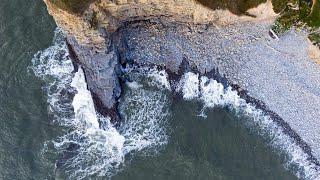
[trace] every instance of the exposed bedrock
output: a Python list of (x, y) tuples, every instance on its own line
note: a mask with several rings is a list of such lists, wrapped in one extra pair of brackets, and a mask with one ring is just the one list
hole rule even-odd
[(119, 120), (119, 117), (116, 109), (117, 107), (117, 99), (120, 97), (121, 89), (118, 76), (120, 75), (120, 68), (117, 54), (115, 52), (112, 46), (104, 51), (98, 53), (91, 48), (79, 45), (76, 40), (72, 37), (68, 37), (66, 39), (70, 54), (76, 66), (81, 66), (84, 70), (88, 88), (91, 92), (95, 105), (101, 115), (112, 117), (110, 118), (115, 122)]
[[(161, 1), (157, 4), (152, 0), (132, 2), (121, 4), (106, 0), (102, 0), (101, 3), (92, 4), (82, 17), (77, 16), (56, 8), (46, 0), (50, 14), (54, 17), (57, 23), (66, 33), (70, 51), (73, 56), (74, 61), (84, 69), (89, 90), (92, 92), (97, 110), (102, 114), (109, 116), (116, 122), (118, 118), (117, 109), (117, 100), (121, 94), (120, 80), (122, 65), (131, 64), (148, 66), (157, 65), (166, 69), (173, 81), (186, 71), (192, 71), (203, 75), (216, 77), (221, 82), (233, 86), (243, 98), (252, 103), (256, 104), (258, 108), (265, 110), (309, 155), (311, 160), (318, 164), (317, 159), (320, 159), (320, 139), (316, 136), (320, 135), (320, 66), (310, 58), (309, 43), (306, 35), (302, 32), (292, 31), (279, 38), (271, 38), (269, 30), (276, 16), (269, 1), (247, 12), (257, 17), (236, 16), (224, 11), (212, 11), (202, 6), (195, 1), (184, 1), (179, 2), (171, 0)], [(97, 24), (91, 20), (97, 20)]]
[(269, 34), (269, 23), (254, 24), (249, 22), (222, 27), (212, 25), (197, 25), (167, 24), (163, 21), (154, 20), (129, 23), (124, 26), (116, 33), (118, 52), (122, 63), (132, 63), (140, 65), (158, 65), (166, 68), (171, 75), (182, 73), (179, 67), (209, 76), (213, 76), (223, 81), (237, 89), (241, 96), (249, 102), (256, 104), (259, 108), (264, 110), (292, 137), (316, 162), (320, 155), (320, 140), (316, 137), (320, 132), (320, 123), (318, 123), (320, 115), (320, 66), (308, 57), (308, 42), (305, 35), (301, 32), (292, 31), (279, 39), (273, 39)]
[[(181, 27), (176, 33), (186, 33), (193, 28), (204, 30), (212, 24), (218, 24), (222, 26), (226, 26), (234, 23), (250, 21), (254, 22), (267, 21), (271, 22), (275, 19), (276, 15), (273, 11), (271, 0), (266, 1), (266, 3), (249, 5), (244, 9), (252, 16), (238, 16), (227, 10), (218, 10), (214, 11), (195, 0), (166, 0), (162, 1), (154, 0), (147, 0), (129, 1), (125, 0), (117, 1), (108, 0), (90, 1), (81, 1), (87, 2), (83, 12), (79, 14), (73, 13), (60, 6), (63, 1), (44, 0), (48, 8), (48, 12), (52, 15), (59, 27), (63, 30), (67, 37), (67, 41), (69, 45), (69, 49), (73, 52), (74, 60), (83, 67), (87, 80), (89, 89), (92, 93), (95, 101), (95, 105), (101, 114), (108, 115), (114, 120), (118, 119), (116, 111), (117, 101), (121, 93), (120, 85), (118, 76), (121, 75), (119, 62), (124, 63), (131, 60), (126, 53), (134, 46), (124, 43), (126, 32), (121, 31), (132, 25), (144, 22), (150, 25), (155, 24), (159, 24), (173, 28), (172, 26)], [(176, 72), (182, 58), (179, 48), (172, 44), (168, 44), (170, 52), (158, 52), (166, 56), (165, 61), (162, 57), (161, 62), (170, 63), (169, 69)], [(151, 49), (149, 54), (145, 54), (146, 57), (153, 56), (155, 60), (159, 55)], [(159, 64), (160, 60), (157, 61), (153, 64)], [(164, 32), (167, 27), (163, 27)], [(174, 43), (169, 40), (168, 43)], [(139, 60), (135, 63), (141, 63)], [(199, 26), (196, 24), (204, 24)], [(249, 9), (256, 6), (256, 8)]]
[(71, 38), (67, 40), (75, 53), (80, 65), (84, 68), (88, 85), (95, 98), (97, 110), (105, 115), (111, 116), (113, 120), (117, 121), (117, 100), (121, 94), (120, 79), (122, 65), (134, 64), (144, 66), (151, 66), (156, 65), (166, 69), (170, 77), (172, 86), (174, 86), (174, 81), (179, 79), (184, 72), (191, 71), (208, 76), (213, 77), (224, 84), (231, 85), (247, 102), (255, 104), (258, 108), (262, 109), (276, 121), (299, 145), (310, 156), (310, 160), (317, 164), (320, 156), (320, 140), (316, 137), (320, 132), (320, 126), (318, 122), (320, 115), (320, 67), (308, 57), (308, 42), (303, 33), (293, 31), (278, 39), (273, 39), (269, 34), (269, 23), (254, 24), (249, 22), (221, 27), (213, 24), (201, 25), (184, 24), (169, 22), (161, 18), (151, 20), (127, 22), (108, 37), (109, 43), (105, 52), (95, 52), (91, 49), (82, 48)]

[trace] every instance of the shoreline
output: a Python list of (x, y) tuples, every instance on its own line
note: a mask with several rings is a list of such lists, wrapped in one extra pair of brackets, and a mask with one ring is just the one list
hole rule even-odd
[[(258, 32), (249, 32), (249, 34), (240, 33), (236, 34), (234, 29), (238, 30), (239, 26), (232, 27), (226, 30), (226, 33), (231, 33), (234, 38), (239, 38), (237, 43), (231, 43), (229, 36), (226, 36), (226, 42), (218, 38), (214, 41), (207, 43), (209, 37), (213, 37), (211, 33), (220, 33), (221, 29), (211, 25), (195, 25), (175, 24), (171, 22), (167, 25), (164, 21), (158, 20), (138, 21), (130, 22), (124, 25), (111, 35), (108, 51), (117, 54), (109, 61), (116, 61), (117, 66), (124, 66), (127, 64), (142, 66), (156, 66), (165, 69), (169, 76), (170, 84), (175, 84), (178, 79), (186, 72), (191, 71), (214, 79), (221, 83), (226, 87), (230, 85), (233, 89), (237, 91), (239, 96), (263, 111), (266, 115), (270, 116), (275, 123), (282, 128), (285, 133), (294, 140), (294, 141), (308, 156), (309, 161), (319, 167), (320, 163), (312, 147), (305, 138), (291, 126), (293, 122), (289, 122), (277, 112), (271, 109), (269, 103), (264, 101), (256, 96), (252, 95), (252, 89), (242, 85), (251, 80), (237, 79), (239, 74), (243, 73), (243, 66), (247, 65), (247, 57), (244, 57), (238, 62), (233, 61), (242, 56), (242, 47), (249, 48), (256, 49), (251, 46), (246, 47), (246, 42), (250, 45), (256, 43), (260, 44), (272, 52), (277, 54), (276, 49), (271, 48), (264, 43), (268, 42), (272, 43), (276, 41), (271, 37), (266, 29), (270, 24), (264, 24), (255, 28), (251, 28), (252, 23), (248, 23), (242, 30), (246, 31), (253, 29)], [(99, 102), (99, 96), (95, 96), (94, 100), (97, 111), (106, 116), (110, 116), (117, 124), (119, 121), (117, 106), (117, 102), (122, 93), (114, 97), (116, 105), (106, 111), (103, 103)], [(214, 49), (217, 42), (236, 45), (230, 49), (230, 47), (218, 46)], [(116, 79), (119, 82), (124, 81), (120, 77), (122, 73), (118, 69)], [(83, 63), (79, 59), (74, 61), (83, 67)], [(212, 47), (212, 51), (203, 50), (203, 47)], [(82, 49), (75, 47), (72, 54), (77, 54), (77, 49)], [(223, 57), (217, 60), (213, 55), (219, 55)], [(86, 70), (84, 69), (88, 85), (91, 84), (87, 77)], [(250, 34), (256, 34), (260, 32), (260, 37), (255, 37)], [(251, 78), (257, 78), (253, 72)], [(257, 65), (258, 61), (250, 59)], [(121, 82), (117, 88), (122, 89)], [(283, 57), (291, 57), (284, 53)], [(199, 45), (193, 48), (187, 46)], [(69, 44), (71, 48), (75, 44)], [(281, 82), (281, 76), (277, 80)], [(222, 58), (227, 58), (227, 62)], [(113, 76), (110, 80), (115, 80)], [(202, 35), (202, 39), (198, 38)], [(121, 67), (116, 68), (121, 70)], [(240, 49), (240, 52), (236, 51)]]
[[(305, 141), (310, 145), (314, 136), (305, 136), (313, 132), (315, 136), (320, 129), (315, 123), (318, 111), (316, 105), (320, 98), (317, 90), (320, 86), (320, 68), (313, 60), (309, 59), (307, 52), (307, 41), (300, 32), (292, 32), (285, 36), (275, 39), (269, 36), (269, 24), (264, 24), (256, 25), (252, 23), (237, 25), (228, 29), (215, 28), (214, 25), (204, 26), (197, 26), (193, 27), (180, 25), (149, 25), (143, 23), (139, 25), (135, 24), (132, 28), (126, 26), (120, 34), (124, 34), (119, 49), (126, 49), (126, 52), (119, 53), (120, 61), (132, 62), (143, 65), (154, 64), (160, 66), (164, 66), (172, 72), (178, 72), (180, 64), (187, 60), (190, 68), (195, 70), (201, 74), (209, 74), (213, 70), (217, 70), (218, 74), (228, 80), (228, 84), (238, 86), (246, 90), (246, 94), (253, 98), (261, 101), (260, 106), (266, 109), (266, 107), (277, 114)], [(319, 155), (316, 140), (311, 148), (319, 160)], [(300, 124), (299, 119), (304, 117), (309, 118), (304, 120), (306, 127), (302, 126), (304, 131), (299, 131)], [(287, 111), (294, 111), (294, 116), (288, 115)], [(296, 98), (308, 98), (298, 102)], [(309, 114), (305, 114), (299, 110), (310, 112)], [(308, 128), (309, 123), (314, 125)], [(294, 97), (289, 99), (286, 95)], [(309, 130), (307, 134), (303, 132)]]
[[(252, 104), (258, 110), (262, 110), (265, 116), (270, 117), (272, 121), (276, 123), (278, 127), (282, 128), (283, 132), (291, 138), (292, 138), (295, 143), (308, 155), (308, 161), (314, 164), (320, 168), (320, 163), (316, 157), (312, 154), (312, 150), (310, 146), (300, 137), (298, 133), (293, 130), (287, 122), (276, 113), (272, 111), (267, 107), (265, 103), (260, 100), (254, 98), (249, 95), (247, 90), (243, 89), (237, 84), (233, 84), (225, 77), (220, 74), (218, 70), (213, 70), (210, 72), (203, 74), (196, 70), (188, 66), (184, 65), (179, 69), (179, 73), (175, 73), (169, 70), (164, 67), (160, 67), (155, 65), (145, 66), (140, 66), (137, 64), (129, 65), (138, 68), (136, 69), (143, 68), (155, 68), (159, 70), (165, 70), (168, 75), (168, 79), (172, 92), (172, 99), (183, 99), (183, 95), (181, 91), (177, 92), (175, 85), (179, 83), (185, 73), (192, 72), (190, 73), (199, 74), (198, 79), (200, 82), (200, 77), (202, 76), (213, 79), (220, 83), (224, 86), (224, 90), (228, 87), (232, 87), (232, 90), (236, 91), (240, 98), (245, 100), (247, 104)], [(201, 92), (200, 85), (198, 88), (199, 92)]]

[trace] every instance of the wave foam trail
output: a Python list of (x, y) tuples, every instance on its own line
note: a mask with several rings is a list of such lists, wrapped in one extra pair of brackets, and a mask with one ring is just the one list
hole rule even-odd
[[(153, 69), (145, 69), (141, 68), (137, 71), (128, 72), (131, 82), (126, 82), (127, 86), (119, 107), (123, 122), (117, 130), (110, 122), (110, 118), (101, 116), (96, 113), (90, 91), (88, 91), (82, 67), (75, 73), (62, 32), (58, 29), (55, 35), (53, 46), (37, 53), (32, 60), (34, 73), (46, 82), (45, 90), (48, 97), (49, 111), (52, 115), (55, 123), (68, 129), (65, 134), (53, 142), (54, 147), (60, 154), (67, 154), (62, 161), (62, 167), (70, 179), (81, 179), (93, 176), (104, 176), (111, 177), (125, 166), (125, 156), (137, 151), (149, 153), (155, 152), (168, 142), (168, 138), (169, 100), (167, 92), (171, 89), (166, 72)], [(241, 115), (248, 117), (249, 124), (257, 126), (261, 135), (266, 135), (272, 139), (271, 145), (288, 153), (287, 168), (298, 167), (299, 171), (294, 171), (298, 177), (309, 179), (320, 179), (319, 167), (308, 160), (308, 156), (291, 137), (284, 132), (283, 128), (278, 125), (267, 115), (261, 110), (257, 109), (254, 105), (246, 103), (231, 87), (226, 87), (212, 79), (189, 72), (183, 76), (176, 91), (181, 91), (185, 100), (197, 99), (203, 102), (206, 108), (221, 107), (229, 107)], [(106, 126), (100, 130), (99, 122)]]
[(249, 117), (248, 119), (253, 121), (249, 124), (253, 124), (257, 127), (260, 134), (268, 136), (272, 139), (270, 143), (273, 147), (284, 151), (288, 157), (285, 166), (289, 169), (293, 167), (298, 167), (298, 170), (293, 170), (297, 177), (310, 180), (315, 180), (320, 179), (320, 170), (318, 166), (309, 160), (309, 156), (303, 150), (289, 135), (284, 132), (283, 128), (278, 125), (267, 115), (261, 110), (257, 108), (240, 97), (236, 91), (233, 91), (231, 87), (226, 88), (220, 83), (213, 79), (210, 79), (202, 75), (198, 81), (194, 79), (200, 76), (191, 72), (187, 72), (182, 78), (180, 82), (180, 86), (177, 90), (182, 92), (184, 99), (189, 100), (194, 99), (202, 101), (207, 108), (220, 107), (228, 107), (234, 109), (239, 115)]
[(123, 122), (120, 127), (119, 130), (126, 139), (124, 149), (125, 153), (137, 151), (144, 149), (149, 151), (147, 152), (157, 153), (157, 152), (161, 146), (167, 144), (168, 138), (168, 134), (167, 130), (169, 113), (169, 104), (167, 94), (170, 90), (170, 85), (167, 79), (167, 73), (163, 70), (159, 71), (155, 68), (128, 68), (127, 70), (130, 81), (126, 82), (126, 88), (120, 104), (119, 109)]
[(182, 78), (176, 91), (182, 91), (184, 100), (185, 99), (188, 100), (194, 99), (199, 97), (199, 87), (198, 89), (199, 81), (199, 75), (191, 72), (188, 72), (184, 74)]
[(70, 59), (69, 56), (66, 43), (64, 42), (64, 38), (62, 33), (58, 28), (55, 32), (54, 42), (52, 46), (43, 51), (40, 51), (34, 55), (32, 62), (33, 66), (31, 68), (35, 74), (37, 76), (44, 80), (46, 84), (44, 88), (48, 96), (47, 100), (49, 107), (49, 112), (53, 117), (54, 122), (68, 126), (72, 126), (69, 121), (69, 118), (73, 117), (72, 108), (70, 105), (72, 98), (73, 90), (70, 86), (72, 79), (72, 72), (74, 68)]
[[(88, 176), (95, 175), (101, 176), (108, 175), (110, 176), (117, 171), (124, 160), (123, 146), (125, 139), (110, 123), (110, 118), (106, 118), (100, 117), (99, 120), (95, 110), (91, 94), (87, 89), (84, 74), (80, 67), (79, 70), (75, 75), (72, 81), (71, 86), (75, 88), (77, 92), (72, 103), (74, 110), (75, 117), (74, 119), (76, 126), (72, 132), (60, 138), (60, 141), (54, 144), (57, 149), (63, 150), (70, 145), (70, 141), (74, 145), (76, 145), (75, 151), (75, 155), (68, 159), (67, 160), (64, 165), (67, 171), (71, 172), (71, 177), (84, 178)], [(106, 125), (105, 130), (100, 129), (98, 120), (103, 121)]]
[[(71, 179), (81, 179), (93, 176), (104, 176), (111, 177), (121, 170), (125, 164), (125, 158), (126, 154), (147, 149), (158, 149), (152, 147), (164, 145), (167, 141), (166, 123), (167, 121), (166, 96), (161, 95), (154, 90), (144, 90), (138, 81), (129, 85), (128, 99), (124, 100), (123, 104), (130, 106), (132, 111), (125, 110), (126, 123), (121, 124), (119, 132), (111, 123), (109, 117), (103, 117), (96, 113), (92, 97), (90, 91), (88, 91), (83, 70), (79, 67), (78, 72), (74, 73), (74, 68), (71, 60), (69, 56), (67, 46), (64, 40), (63, 33), (57, 28), (55, 35), (53, 45), (43, 51), (38, 52), (32, 60), (33, 64), (32, 69), (37, 76), (44, 80), (46, 84), (44, 88), (48, 97), (49, 111), (53, 116), (53, 121), (58, 125), (68, 129), (63, 136), (61, 136), (52, 142), (55, 149), (58, 153), (63, 154), (60, 165), (64, 173)], [(161, 71), (152, 71), (149, 76), (149, 82), (150, 86), (155, 86), (159, 89), (168, 89), (169, 83), (166, 79), (166, 73)], [(103, 123), (104, 127), (100, 130), (99, 122)], [(162, 109), (163, 113), (159, 111)]]
[(168, 101), (167, 97), (164, 93), (160, 93), (156, 91), (142, 89), (130, 88), (129, 92), (126, 93), (123, 98), (125, 100), (120, 106), (120, 112), (122, 116), (124, 123), (121, 125), (120, 130), (121, 134), (126, 138), (124, 150), (127, 153), (132, 151), (144, 149), (150, 147), (153, 151), (157, 151), (157, 147), (166, 144), (168, 140), (168, 134), (166, 129), (168, 121), (169, 112), (168, 111)]

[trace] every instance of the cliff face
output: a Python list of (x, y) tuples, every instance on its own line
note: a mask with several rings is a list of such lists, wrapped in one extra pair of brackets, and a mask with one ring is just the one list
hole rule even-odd
[[(266, 21), (273, 22), (276, 16), (272, 8), (271, 1), (261, 4), (254, 9), (250, 9), (246, 12), (248, 16), (244, 15), (240, 16), (233, 14), (227, 10), (214, 10), (203, 5), (195, 0), (120, 0), (112, 1), (110, 0), (88, 1), (87, 8), (80, 13), (74, 13), (58, 7), (56, 3), (52, 0), (44, 0), (48, 8), (49, 13), (53, 16), (57, 24), (67, 34), (67, 40), (70, 49), (73, 53), (77, 62), (84, 70), (87, 80), (88, 86), (94, 97), (97, 108), (102, 114), (112, 116), (114, 120), (118, 118), (115, 112), (117, 99), (121, 93), (118, 77), (120, 73), (120, 59), (125, 59), (119, 54), (124, 49), (119, 48), (123, 43), (116, 37), (120, 28), (135, 22), (148, 21), (155, 24), (161, 24), (164, 26), (176, 26), (183, 25), (181, 30), (177, 33), (183, 33), (194, 28), (202, 31), (210, 26), (218, 26), (222, 27), (245, 22), (253, 22), (260, 23)], [(116, 38), (119, 44), (115, 44), (115, 40)], [(172, 56), (173, 59), (169, 62), (173, 62), (174, 56)], [(180, 64), (176, 62), (177, 66)], [(176, 70), (177, 68), (170, 68)]]
[[(99, 0), (88, 3), (88, 7), (81, 13), (75, 13), (59, 8), (49, 0), (45, 0), (49, 12), (54, 18), (59, 27), (63, 29), (67, 36), (67, 42), (73, 59), (84, 69), (88, 86), (93, 96), (97, 110), (104, 115), (110, 116), (115, 122), (118, 118), (117, 111), (117, 100), (121, 94), (120, 79), (122, 72), (122, 66), (130, 63), (144, 66), (157, 65), (165, 68), (169, 74), (170, 82), (174, 89), (175, 82), (186, 70), (191, 71), (214, 78), (220, 82), (232, 85), (244, 99), (251, 103), (256, 104), (258, 108), (265, 110), (271, 117), (275, 117), (277, 123), (294, 139), (317, 165), (320, 158), (320, 142), (313, 134), (319, 134), (320, 125), (314, 117), (320, 117), (320, 110), (315, 110), (310, 113), (310, 107), (317, 107), (320, 103), (320, 83), (319, 79), (320, 69), (307, 55), (319, 62), (319, 50), (310, 45), (309, 50), (305, 32), (291, 32), (282, 38), (278, 39), (274, 32), (270, 29), (278, 16), (273, 10), (271, 0), (261, 4), (254, 8), (247, 9), (242, 16), (233, 14), (228, 10), (214, 10), (201, 4), (194, 0)], [(295, 14), (300, 12), (295, 5), (287, 5), (295, 11), (280, 21), (293, 20), (296, 24)], [(320, 36), (312, 36), (315, 40)], [(301, 122), (305, 122), (302, 127)]]
[(225, 25), (247, 21), (259, 21), (270, 18), (274, 18), (276, 15), (273, 11), (271, 1), (261, 4), (256, 8), (247, 10), (247, 16), (238, 16), (227, 10), (213, 10), (210, 8), (195, 0), (119, 0), (115, 1), (107, 0), (93, 1), (83, 13), (77, 14), (61, 9), (49, 0), (44, 0), (47, 5), (49, 13), (53, 16), (59, 27), (60, 27), (68, 34), (75, 37), (80, 44), (89, 45), (95, 44), (96, 49), (105, 49), (104, 43), (104, 38), (101, 38), (101, 33), (99, 30), (103, 29), (110, 33), (115, 31), (122, 25), (127, 22), (141, 20), (145, 20), (159, 18), (164, 18), (168, 21), (183, 23), (201, 24), (216, 23), (214, 24)]

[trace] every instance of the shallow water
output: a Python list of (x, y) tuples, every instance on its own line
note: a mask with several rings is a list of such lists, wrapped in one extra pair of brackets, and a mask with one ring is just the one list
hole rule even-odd
[[(51, 44), (55, 27), (53, 20), (47, 13), (41, 0), (4, 0), (0, 5), (0, 134), (0, 179), (75, 179), (93, 177), (120, 179), (209, 179), (297, 179), (293, 174), (305, 170), (292, 166), (285, 167), (288, 162), (288, 155), (275, 148), (267, 137), (260, 136), (259, 125), (252, 125), (249, 117), (239, 116), (235, 109), (224, 107), (203, 110), (204, 104), (194, 99), (199, 94), (182, 88), (186, 99), (193, 99), (189, 101), (172, 97), (168, 83), (163, 72), (151, 71), (128, 74), (132, 82), (127, 82), (124, 95), (121, 99), (119, 108), (123, 121), (117, 129), (111, 125), (108, 118), (101, 117), (94, 111), (92, 99), (86, 85), (82, 71), (73, 74), (73, 68), (62, 35), (56, 30), (54, 44)], [(208, 106), (232, 102), (237, 99), (232, 92), (228, 100), (223, 102), (214, 98), (226, 96), (220, 94), (213, 96), (209, 85), (203, 100)], [(63, 158), (71, 144), (76, 148), (67, 158)], [(213, 84), (214, 91), (221, 92), (221, 87)], [(59, 159), (62, 163), (56, 171), (55, 164)], [(97, 122), (104, 122), (101, 128)], [(203, 86), (204, 93), (207, 88)]]

